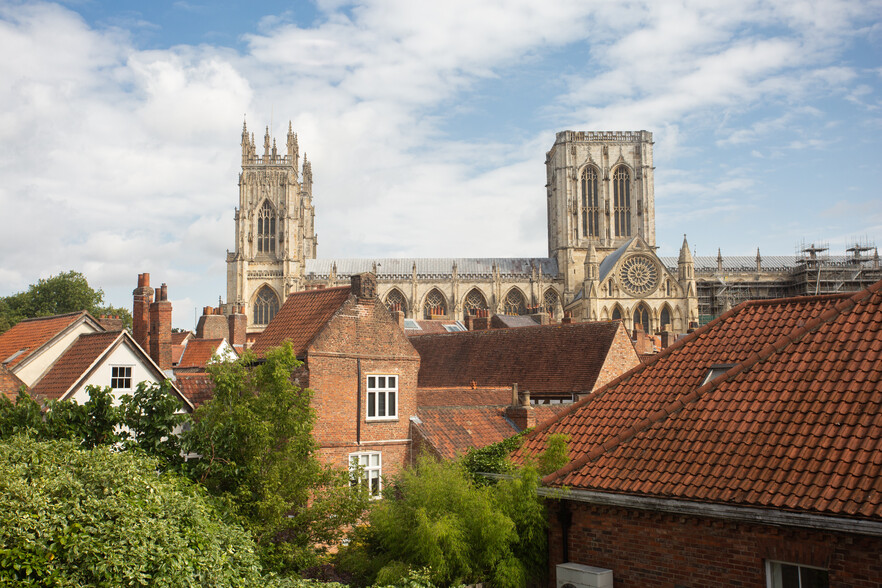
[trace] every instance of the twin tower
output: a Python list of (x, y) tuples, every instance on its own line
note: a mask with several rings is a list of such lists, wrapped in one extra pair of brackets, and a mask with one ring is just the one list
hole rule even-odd
[(622, 319), (628, 328), (640, 327), (647, 332), (683, 332), (698, 319), (693, 264), (685, 239), (678, 261), (666, 265), (655, 253), (655, 205), (651, 132), (559, 132), (546, 156), (548, 257), (526, 258), (349, 259), (317, 260), (311, 167), (305, 156), (300, 164), (298, 140), (289, 123), (284, 152), (280, 152), (267, 127), (262, 154), (258, 153), (253, 135), (243, 126), (239, 183), (239, 205), (235, 212), (235, 249), (227, 253), (227, 305), (230, 309), (244, 306), (248, 319), (248, 333), (255, 334), (265, 327), (291, 292), (313, 287), (334, 286), (337, 279), (370, 270), (377, 274), (380, 300), (411, 318), (464, 319), (467, 314), (542, 314), (559, 321), (565, 314), (576, 321)]

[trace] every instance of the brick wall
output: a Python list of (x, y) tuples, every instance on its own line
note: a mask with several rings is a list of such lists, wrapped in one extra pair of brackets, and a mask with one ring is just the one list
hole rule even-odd
[(594, 386), (594, 391), (641, 363), (627, 332), (620, 322), (619, 326)]
[[(383, 476), (395, 475), (410, 459), (410, 416), (415, 415), (417, 406), (416, 389), (420, 357), (385, 306), (379, 301), (352, 296), (330, 320), (308, 348), (307, 359), (310, 387), (314, 390), (313, 406), (317, 414), (315, 436), (321, 448), (321, 455), (336, 466), (347, 466), (349, 453), (363, 451), (382, 451)], [(396, 375), (398, 379), (398, 417), (391, 420), (366, 420), (366, 377), (370, 374)]]
[(149, 308), (154, 295), (154, 290), (150, 286), (150, 273), (138, 274), (137, 288), (133, 290), (133, 310), (132, 314), (133, 318), (133, 337), (138, 344), (145, 351), (149, 353), (149, 333), (150, 327)]
[(156, 300), (150, 305), (149, 312), (150, 323), (149, 340), (149, 354), (161, 369), (166, 370), (171, 369), (172, 365), (171, 340), (172, 304), (168, 299), (167, 284), (162, 284), (160, 288), (154, 292)]
[[(882, 581), (882, 539), (858, 535), (725, 521), (715, 519), (594, 505), (564, 501), (570, 508), (569, 561), (613, 570), (615, 588), (632, 588), (649, 586), (684, 587), (726, 587), (735, 586), (765, 588), (765, 559), (829, 569), (831, 587), (867, 588), (879, 586)], [(549, 509), (549, 543), (550, 587), (555, 585), (555, 566), (562, 561), (563, 548), (558, 503), (551, 501)]]

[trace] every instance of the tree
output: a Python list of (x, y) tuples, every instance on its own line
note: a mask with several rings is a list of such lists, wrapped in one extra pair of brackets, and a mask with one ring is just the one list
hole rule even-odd
[(0, 298), (0, 332), (6, 331), (22, 319), (61, 314), (86, 310), (97, 318), (103, 315), (119, 316), (123, 321), (124, 327), (131, 328), (132, 320), (130, 312), (126, 308), (104, 305), (104, 292), (100, 289), (96, 290), (90, 287), (84, 275), (74, 270), (60, 273), (47, 279), (40, 279), (36, 284), (32, 284), (27, 291)]
[(132, 395), (124, 395), (120, 403), (121, 423), (124, 427), (121, 436), (129, 447), (137, 447), (149, 455), (160, 458), (163, 469), (180, 465), (182, 461), (182, 450), (179, 433), (175, 430), (186, 421), (187, 417), (179, 412), (182, 402), (173, 395), (170, 380), (165, 380), (160, 384), (141, 381)]
[(253, 541), (241, 527), (231, 521), (206, 493), (176, 473), (157, 474), (157, 461), (146, 456), (99, 447), (85, 451), (72, 441), (38, 441), (22, 435), (0, 443), (0, 585), (33, 586), (265, 586)]
[(215, 387), (214, 397), (193, 414), (193, 428), (184, 435), (184, 450), (202, 456), (184, 464), (189, 476), (231, 505), (258, 542), (263, 562), (272, 569), (284, 571), (301, 569), (315, 562), (315, 545), (332, 544), (339, 541), (345, 528), (355, 523), (368, 504), (366, 491), (358, 487), (350, 488), (348, 470), (335, 470), (320, 463), (312, 433), (315, 416), (310, 404), (311, 391), (301, 389), (292, 382), (292, 371), (300, 365), (289, 344), (267, 353), (265, 361), (257, 362), (247, 351), (239, 360), (213, 363), (208, 368)]

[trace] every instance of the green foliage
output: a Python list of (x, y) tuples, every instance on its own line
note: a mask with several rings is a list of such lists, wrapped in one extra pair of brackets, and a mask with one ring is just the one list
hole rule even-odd
[(4, 332), (23, 319), (61, 314), (86, 310), (96, 317), (106, 314), (122, 317), (124, 327), (131, 328), (132, 322), (131, 314), (126, 308), (104, 305), (104, 292), (100, 289), (96, 290), (90, 287), (84, 275), (75, 271), (68, 271), (40, 280), (36, 284), (32, 284), (27, 291), (0, 298), (0, 333)]
[(0, 439), (4, 439), (21, 433), (39, 436), (43, 435), (46, 427), (43, 421), (40, 405), (22, 388), (19, 393), (14, 404), (4, 396), (0, 396)]
[[(478, 487), (473, 484), (464, 468), (457, 462), (437, 462), (427, 457), (421, 457), (416, 468), (402, 473), (394, 489), (371, 513), (369, 528), (365, 529), (351, 551), (362, 551), (364, 555), (348, 554), (341, 559), (345, 566), (346, 556), (352, 564), (360, 557), (362, 565), (369, 563), (371, 569), (360, 569), (363, 579), (380, 584), (397, 584), (420, 568), (430, 570), (428, 579), (432, 584), (444, 586), (489, 581), (500, 586), (521, 586), (527, 573), (513, 555), (512, 546), (518, 539), (514, 521), (496, 507), (493, 487)], [(520, 571), (513, 574), (512, 568)]]
[(466, 455), (462, 457), (460, 461), (476, 485), (486, 485), (491, 484), (492, 480), (481, 474), (488, 473), (502, 474), (511, 473), (515, 468), (508, 458), (511, 453), (521, 446), (524, 436), (531, 428), (516, 435), (481, 448), (470, 448)]
[(0, 585), (33, 586), (254, 586), (273, 585), (262, 580), (253, 542), (238, 525), (224, 521), (224, 515), (204, 492), (176, 474), (157, 474), (157, 461), (138, 454), (115, 452), (107, 446), (84, 451), (71, 441), (40, 442), (23, 435), (0, 443)]
[(212, 363), (208, 368), (215, 385), (215, 396), (194, 414), (192, 429), (183, 436), (185, 450), (202, 456), (185, 464), (188, 475), (231, 505), (259, 544), (261, 558), (270, 569), (287, 572), (314, 564), (316, 555), (314, 544), (334, 544), (340, 540), (344, 528), (355, 523), (368, 504), (366, 491), (350, 488), (348, 472), (322, 466), (317, 458), (317, 448), (312, 433), (315, 416), (310, 406), (311, 392), (292, 384), (291, 373), (299, 364), (289, 344), (267, 353), (265, 361), (253, 366), (253, 357), (247, 353), (238, 360)]
[(556, 433), (549, 435), (546, 444), (546, 449), (539, 457), (538, 469), (541, 476), (545, 476), (554, 472), (565, 466), (569, 461), (569, 453), (568, 448), (569, 436), (562, 433)]
[(124, 395), (120, 403), (121, 421), (124, 426), (121, 436), (129, 446), (136, 446), (148, 454), (160, 458), (164, 468), (178, 466), (182, 462), (180, 437), (175, 433), (175, 429), (187, 418), (183, 415), (177, 413), (181, 407), (181, 401), (173, 395), (170, 380), (165, 380), (161, 385), (140, 381), (133, 395)]

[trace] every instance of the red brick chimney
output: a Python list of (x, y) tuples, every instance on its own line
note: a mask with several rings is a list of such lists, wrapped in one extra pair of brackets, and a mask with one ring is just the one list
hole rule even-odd
[(377, 296), (377, 282), (376, 275), (367, 271), (366, 273), (357, 274), (351, 276), (351, 293), (355, 295), (359, 299), (359, 303), (363, 303), (369, 301), (373, 301)]
[(246, 342), (247, 317), (244, 313), (244, 306), (236, 306), (233, 313), (227, 316), (229, 337), (228, 341), (231, 345), (238, 346), (245, 346)]
[(198, 339), (226, 339), (232, 344), (230, 340), (231, 336), (227, 320), (222, 314), (221, 309), (209, 306), (203, 308), (203, 314), (198, 321), (195, 336)]
[(133, 338), (142, 348), (149, 353), (149, 337), (150, 323), (149, 310), (154, 291), (150, 286), (150, 273), (138, 274), (138, 287), (133, 290)]
[(530, 402), (530, 396), (529, 391), (519, 392), (517, 383), (512, 385), (512, 404), (506, 408), (505, 412), (507, 418), (513, 422), (521, 431), (528, 428), (536, 426), (536, 419), (535, 412)]
[(162, 284), (161, 288), (155, 291), (155, 301), (150, 305), (149, 312), (150, 323), (149, 342), (149, 354), (162, 370), (172, 369), (171, 337), (172, 306), (167, 297), (167, 284)]

